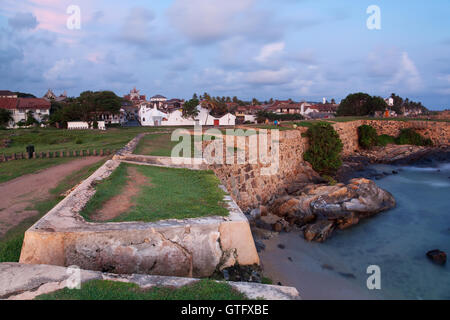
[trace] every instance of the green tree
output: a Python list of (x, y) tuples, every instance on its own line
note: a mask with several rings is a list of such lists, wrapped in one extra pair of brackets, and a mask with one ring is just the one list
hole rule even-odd
[(36, 120), (34, 116), (34, 112), (31, 110), (29, 110), (26, 114), (26, 118), (25, 125), (28, 126), (34, 125), (38, 124), (38, 121)]
[(183, 118), (189, 119), (188, 118), (194, 119), (197, 116), (199, 112), (197, 108), (197, 107), (200, 103), (195, 94), (194, 94), (193, 98), (190, 100), (184, 103), (182, 111)]
[(12, 113), (10, 110), (4, 109), (0, 109), (0, 126), (8, 126), (9, 123), (13, 121)]
[(311, 126), (308, 130), (305, 135), (309, 140), (309, 147), (304, 156), (304, 160), (309, 162), (313, 167), (314, 170), (321, 174), (330, 175), (334, 175), (342, 164), (340, 153), (342, 153), (343, 145), (338, 134), (329, 123), (318, 123)]
[(348, 95), (341, 103), (337, 111), (337, 116), (366, 116), (372, 114), (376, 111), (384, 111), (387, 107), (387, 105), (383, 98), (379, 97), (372, 97), (368, 94), (360, 92)]

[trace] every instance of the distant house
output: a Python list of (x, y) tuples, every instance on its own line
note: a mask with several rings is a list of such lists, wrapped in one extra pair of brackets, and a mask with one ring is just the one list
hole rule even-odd
[(394, 106), (394, 99), (391, 97), (384, 99), (387, 105), (390, 107)]
[(172, 112), (176, 110), (182, 109), (183, 106), (185, 102), (183, 99), (179, 99), (175, 98), (166, 101), (166, 109), (168, 112)]
[(161, 126), (162, 124), (163, 119), (167, 120), (168, 116), (167, 114), (157, 109), (157, 104), (154, 104), (153, 107), (149, 104), (142, 104), (139, 110), (139, 114), (140, 122), (142, 126)]
[(208, 109), (204, 108), (200, 105), (197, 107), (198, 115), (194, 118), (183, 118), (181, 110), (176, 110), (170, 113), (166, 113), (158, 109), (156, 104), (142, 104), (139, 113), (140, 121), (142, 126), (192, 126), (196, 125), (209, 126), (234, 126), (236, 123), (236, 116), (229, 113), (219, 118), (213, 117)]
[(280, 101), (276, 100), (273, 104), (266, 108), (266, 111), (281, 114), (302, 114), (303, 108), (305, 107), (304, 103), (296, 103), (291, 100), (284, 101)]
[(10, 110), (12, 115), (13, 121), (9, 125), (9, 127), (16, 127), (19, 122), (27, 120), (27, 114), (31, 111), (35, 119), (40, 122), (50, 115), (50, 109), (51, 105), (50, 102), (44, 99), (36, 98), (0, 98), (0, 108)]
[(339, 106), (339, 105), (336, 104), (327, 103), (323, 104), (316, 104), (307, 106), (302, 113), (302, 114), (307, 116), (313, 113), (321, 113), (330, 115), (334, 115), (336, 113)]
[(264, 110), (264, 107), (260, 105), (251, 105), (249, 106), (240, 106), (236, 107), (235, 112), (236, 120), (236, 124), (252, 123), (256, 123), (256, 114), (260, 111)]
[(53, 101), (51, 100), (58, 102), (62, 102), (66, 100), (67, 98), (67, 93), (65, 90), (60, 96), (56, 96), (52, 90), (50, 89), (48, 89), (47, 93), (43, 96), (43, 100), (44, 99), (48, 101)]
[(131, 102), (133, 104), (139, 104), (145, 101), (146, 101), (146, 96), (140, 94), (140, 90), (138, 90), (134, 87), (130, 92), (128, 95), (124, 95), (124, 99)]
[(0, 98), (18, 98), (18, 95), (15, 93), (8, 90), (0, 90)]

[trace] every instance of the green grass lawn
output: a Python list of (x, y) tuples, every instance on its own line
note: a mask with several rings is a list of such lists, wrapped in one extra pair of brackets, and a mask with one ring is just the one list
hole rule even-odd
[(11, 130), (0, 130), (0, 141), (7, 139), (13, 140), (9, 148), (0, 148), (0, 154), (4, 153), (9, 155), (26, 151), (26, 146), (31, 144), (35, 146), (35, 152), (80, 150), (107, 149), (113, 150), (122, 148), (124, 146), (138, 134), (144, 132), (152, 132), (162, 130), (167, 130), (167, 128), (157, 128), (139, 127), (135, 128), (112, 128), (105, 131), (97, 130), (70, 130), (50, 128), (19, 129)]
[(154, 287), (146, 290), (142, 289), (137, 285), (132, 283), (126, 283), (102, 280), (94, 280), (83, 283), (80, 290), (75, 289), (71, 290), (67, 288), (48, 294), (38, 296), (35, 300), (247, 300), (246, 295), (233, 289), (229, 284), (217, 282), (210, 280), (201, 280), (192, 284), (180, 288)]
[(41, 170), (46, 169), (50, 167), (69, 162), (74, 160), (74, 158), (54, 158), (48, 159), (44, 158), (42, 159), (34, 159), (14, 160), (0, 163), (0, 183), (2, 183), (14, 179), (23, 175), (34, 173)]
[[(159, 133), (157, 134), (153, 134), (147, 135), (142, 138), (135, 150), (134, 153), (135, 154), (154, 156), (160, 156), (171, 157), (172, 149), (178, 144), (183, 140), (175, 141), (171, 141), (171, 133)], [(190, 138), (191, 153), (191, 157), (194, 157), (194, 138), (193, 134)], [(182, 139), (189, 139), (189, 135), (185, 135)], [(177, 156), (183, 156), (181, 153)]]
[(125, 221), (135, 221), (152, 222), (160, 220), (194, 218), (208, 216), (228, 216), (228, 211), (224, 206), (223, 199), (224, 193), (218, 186), (220, 182), (212, 171), (196, 171), (185, 169), (178, 169), (126, 164), (122, 163), (111, 175), (97, 186), (97, 191), (80, 214), (88, 221), (109, 200), (122, 192), (128, 179), (128, 168), (133, 167), (137, 168), (138, 172), (148, 178), (149, 184), (140, 186), (140, 192), (132, 201), (134, 205), (127, 212), (110, 221), (118, 222)]
[(46, 199), (35, 203), (31, 209), (38, 211), (37, 215), (24, 220), (18, 225), (8, 231), (0, 240), (0, 262), (18, 262), (19, 259), (25, 231), (30, 227), (64, 198), (62, 194), (76, 185), (88, 177), (106, 161), (102, 160), (97, 163), (87, 166), (80, 170), (68, 176), (55, 188), (50, 191), (50, 196)]

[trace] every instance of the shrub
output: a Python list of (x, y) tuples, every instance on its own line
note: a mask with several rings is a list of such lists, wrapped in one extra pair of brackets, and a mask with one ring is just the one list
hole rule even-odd
[(433, 144), (431, 140), (432, 139), (425, 138), (421, 136), (421, 135), (410, 128), (406, 128), (408, 129), (402, 129), (399, 135), (396, 139), (396, 143), (400, 145), (407, 145), (426, 146), (432, 146)]
[(79, 138), (77, 139), (76, 139), (75, 143), (77, 144), (81, 144), (84, 142)]
[(340, 154), (343, 148), (343, 145), (337, 133), (331, 125), (327, 123), (318, 123), (311, 126), (308, 130), (305, 135), (309, 140), (309, 148), (304, 155), (304, 160), (307, 161), (312, 165), (314, 170), (322, 174), (331, 175), (335, 174), (337, 170), (342, 164)]
[(326, 175), (322, 176), (323, 180), (324, 178), (330, 186), (333, 186), (337, 184), (337, 182), (333, 177)]
[(378, 143), (378, 138), (376, 130), (371, 126), (369, 125), (363, 125), (359, 127), (358, 126), (358, 130), (359, 142), (360, 146), (365, 149), (369, 149), (377, 145)]
[(395, 141), (396, 138), (392, 136), (384, 134), (379, 136), (378, 135), (377, 144), (381, 146), (385, 146), (389, 144), (393, 144), (397, 143)]

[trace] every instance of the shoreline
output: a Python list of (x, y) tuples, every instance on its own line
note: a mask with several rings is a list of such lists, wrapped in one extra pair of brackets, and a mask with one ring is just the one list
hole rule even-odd
[[(340, 261), (338, 251), (329, 256), (325, 249), (326, 243), (319, 244), (306, 241), (296, 228), (289, 233), (281, 233), (269, 239), (257, 239), (265, 245), (265, 249), (259, 252), (264, 275), (272, 279), (274, 285), (281, 281), (281, 284), (296, 287), (303, 300), (363, 300), (398, 299), (398, 296), (403, 296), (400, 291), (382, 291), (366, 289), (366, 282), (369, 275), (364, 272), (367, 270), (360, 270), (356, 272), (345, 265), (340, 264), (346, 259), (344, 258)], [(397, 168), (395, 173), (384, 174), (376, 180), (402, 173), (404, 167), (430, 168), (429, 173), (435, 169), (438, 173), (443, 165), (450, 164), (448, 147), (441, 153), (432, 151), (432, 157), (423, 157), (407, 163), (394, 163), (384, 164)], [(362, 170), (353, 172), (353, 174), (372, 174), (378, 171), (374, 168), (384, 163), (370, 163)], [(376, 225), (377, 221), (369, 220), (363, 223), (374, 224), (372, 228), (378, 228), (382, 225)], [(348, 249), (358, 251), (360, 246), (356, 245)], [(357, 230), (363, 226), (354, 226)], [(338, 233), (336, 237), (343, 236)], [(422, 256), (419, 260), (425, 260)]]
[[(367, 289), (363, 289), (357, 282), (359, 281), (365, 283), (366, 279), (354, 274), (344, 266), (339, 266), (326, 264), (326, 258), (323, 253), (318, 252), (315, 256), (311, 256), (315, 248), (295, 232), (281, 234), (268, 240), (262, 240), (267, 248), (259, 253), (265, 276), (269, 277), (275, 285), (279, 282), (283, 285), (291, 286), (297, 288), (303, 300), (379, 300), (384, 298), (378, 292)], [(282, 249), (277, 246), (282, 243), (286, 248)], [(306, 246), (312, 246), (308, 249), (304, 250)]]

